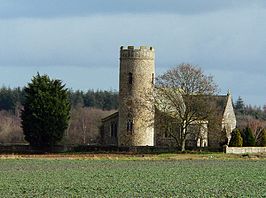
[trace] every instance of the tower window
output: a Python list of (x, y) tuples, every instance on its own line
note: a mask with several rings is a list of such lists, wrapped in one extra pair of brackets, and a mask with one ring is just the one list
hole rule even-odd
[(132, 120), (128, 120), (127, 125), (127, 131), (128, 133), (132, 133), (133, 131), (133, 121)]
[(154, 84), (154, 73), (152, 73), (152, 84)]
[(128, 74), (128, 84), (132, 84), (133, 82), (133, 75), (130, 71)]

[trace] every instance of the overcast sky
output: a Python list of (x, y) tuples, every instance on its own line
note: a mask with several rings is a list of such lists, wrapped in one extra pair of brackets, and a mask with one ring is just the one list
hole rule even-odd
[(70, 88), (83, 90), (92, 89), (113, 89), (118, 90), (118, 77), (119, 49), (121, 45), (132, 45), (136, 46), (143, 45), (154, 46), (156, 54), (156, 67), (157, 75), (163, 73), (168, 69), (183, 62), (199, 65), (208, 74), (212, 74), (221, 89), (220, 94), (226, 94), (229, 88), (235, 100), (241, 96), (247, 104), (262, 105), (266, 104), (266, 0), (242, 0), (136, 0), (132, 1), (120, 0), (47, 0), (40, 1), (34, 0), (0, 0), (0, 86), (3, 85), (12, 87), (25, 86), (38, 71), (42, 74), (47, 74), (53, 78), (59, 78)]

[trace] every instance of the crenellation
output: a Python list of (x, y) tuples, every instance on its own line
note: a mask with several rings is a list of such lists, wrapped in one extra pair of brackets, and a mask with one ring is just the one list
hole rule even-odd
[(147, 50), (154, 51), (154, 48), (150, 46), (141, 46), (137, 47), (133, 46), (129, 46), (125, 47), (126, 46), (122, 46), (121, 45), (120, 50)]
[(142, 49), (146, 49), (146, 50), (150, 48), (146, 46), (140, 46), (141, 51)]
[(129, 46), (126, 48), (125, 49), (122, 45), (120, 48), (120, 59), (125, 59), (123, 58), (129, 59), (131, 58), (136, 59), (134, 58), (141, 59), (146, 59), (153, 60), (154, 58), (154, 49), (153, 47), (141, 46), (138, 48), (133, 47), (135, 46)]

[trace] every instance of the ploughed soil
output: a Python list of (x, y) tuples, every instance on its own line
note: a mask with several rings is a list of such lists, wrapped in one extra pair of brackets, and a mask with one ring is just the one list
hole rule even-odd
[(99, 160), (103, 159), (110, 160), (201, 160), (199, 159), (206, 160), (215, 160), (215, 159), (219, 160), (242, 159), (256, 159), (254, 160), (262, 159), (266, 160), (266, 154), (237, 154), (213, 153), (173, 153), (151, 154), (140, 154), (132, 153), (126, 152), (128, 153), (60, 153), (54, 154), (50, 153), (42, 154), (0, 154), (0, 159), (78, 159)]

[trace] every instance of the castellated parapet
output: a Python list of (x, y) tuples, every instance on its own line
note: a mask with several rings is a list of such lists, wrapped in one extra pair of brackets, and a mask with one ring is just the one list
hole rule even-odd
[(152, 94), (154, 87), (154, 76), (155, 70), (154, 61), (155, 55), (154, 48), (150, 47), (142, 46), (139, 48), (135, 48), (131, 45), (126, 48), (122, 47), (120, 49), (120, 68), (119, 91), (119, 119), (118, 142), (118, 146), (154, 146), (154, 112), (153, 105), (146, 94)]
[(154, 48), (151, 47), (141, 46), (140, 47), (135, 49), (134, 46), (129, 46), (126, 48), (125, 48), (122, 46), (121, 45), (120, 52), (120, 59), (139, 59), (154, 60)]

